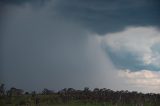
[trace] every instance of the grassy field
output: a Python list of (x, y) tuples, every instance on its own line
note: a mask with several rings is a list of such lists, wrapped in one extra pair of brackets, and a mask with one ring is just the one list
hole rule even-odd
[[(106, 102), (98, 102), (94, 100), (88, 101), (90, 100), (77, 100), (75, 99), (71, 100), (71, 99), (67, 101), (63, 101), (63, 100), (60, 96), (55, 94), (53, 95), (44, 95), (40, 94), (42, 95), (36, 95), (36, 96), (30, 95), (25, 95), (17, 96), (7, 97), (9, 96), (1, 97), (0, 100), (0, 106), (135, 106), (137, 105), (131, 103), (127, 104), (123, 104), (116, 102), (118, 103)], [(160, 105), (153, 105), (153, 102), (152, 104), (145, 102), (147, 103), (143, 103), (143, 105), (139, 105), (139, 104), (136, 106), (158, 106)], [(35, 101), (36, 97), (40, 98), (39, 99), (39, 103), (38, 104), (40, 105), (36, 105)]]
[(72, 88), (66, 88), (61, 90), (57, 92), (54, 92), (47, 89), (44, 89), (41, 93), (37, 93), (34, 91), (30, 93), (27, 92), (23, 93), (22, 90), (14, 88), (11, 88), (11, 89), (5, 92), (6, 91), (2, 89), (1, 91), (5, 91), (0, 94), (0, 106), (160, 106), (160, 94), (155, 94), (151, 93), (145, 94), (136, 92), (122, 91), (115, 91), (108, 89), (104, 89), (106, 88), (100, 89), (96, 88), (93, 90), (88, 89), (90, 88), (84, 88), (84, 90), (76, 90)]
[[(123, 104), (117, 103), (115, 104), (107, 102), (103, 102), (89, 101), (86, 102), (78, 100), (71, 100), (65, 103), (63, 103), (63, 101), (61, 99), (57, 100), (55, 99), (56, 95), (39, 95), (40, 99), (39, 105), (36, 105), (35, 102), (35, 98), (30, 95), (25, 95), (21, 96), (17, 96), (10, 98), (4, 98), (2, 99), (1, 97), (0, 102), (0, 106), (136, 106), (132, 104)], [(148, 103), (146, 103), (144, 104), (142, 105), (144, 106), (154, 106), (150, 104), (150, 105)], [(140, 106), (139, 104), (138, 106)]]

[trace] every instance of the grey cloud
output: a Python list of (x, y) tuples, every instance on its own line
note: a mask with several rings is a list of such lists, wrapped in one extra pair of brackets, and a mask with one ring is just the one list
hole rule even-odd
[(157, 43), (155, 44), (151, 47), (151, 49), (160, 54), (160, 45), (159, 47), (160, 43)]
[(0, 3), (1, 5), (5, 5), (9, 4), (14, 5), (21, 5), (25, 3), (39, 3), (43, 4), (45, 2), (50, 0), (1, 0)]
[(54, 12), (55, 9), (56, 11), (56, 15), (59, 15), (61, 19), (62, 18), (81, 24), (87, 28), (87, 29), (92, 31), (103, 35), (105, 33), (118, 31), (122, 30), (127, 26), (131, 25), (138, 26), (146, 26), (150, 25), (159, 26), (158, 22), (160, 17), (159, 14), (160, 8), (160, 4), (159, 0), (143, 0), (139, 1), (125, 0), (117, 0), (119, 1), (111, 0), (61, 0), (12, 0), (1, 0), (1, 4), (6, 5), (4, 4), (21, 5), (25, 3), (36, 4), (34, 5), (41, 4), (45, 4), (46, 2), (50, 3), (53, 1), (57, 1), (53, 4), (56, 4), (52, 7)]
[[(107, 57), (111, 58), (118, 68), (127, 68), (136, 69), (131, 66), (123, 65), (129, 62), (130, 64), (134, 63), (137, 65), (140, 61), (134, 60), (135, 56), (131, 54), (123, 53), (128, 55), (129, 60), (123, 61), (124, 57), (118, 57), (118, 53), (113, 54), (111, 50), (107, 48), (107, 56), (103, 54), (104, 52), (99, 44), (95, 43), (93, 39), (88, 47), (89, 38), (90, 36), (94, 37), (94, 33), (104, 34), (111, 32), (118, 31), (129, 25), (155, 25), (159, 26), (159, 7), (159, 3), (145, 0), (138, 1), (130, 3), (128, 0), (111, 1), (107, 0), (55, 0), (56, 2), (51, 1), (51, 2), (39, 9), (32, 8), (33, 4), (43, 4), (44, 0), (34, 2), (31, 0), (1, 0), (0, 5), (4, 5), (3, 16), (3, 32), (0, 37), (1, 42), (0, 47), (1, 52), (0, 53), (0, 74), (1, 80), (8, 85), (29, 90), (38, 89), (45, 87), (51, 89), (60, 89), (64, 87), (72, 87), (80, 89), (86, 86), (93, 87), (105, 87), (115, 89), (122, 89), (125, 87), (129, 89), (130, 85), (124, 86), (124, 79), (119, 79), (117, 76), (117, 72), (112, 63)], [(122, 61), (122, 65), (115, 62)], [(138, 65), (138, 68), (141, 69), (142, 65)]]
[(159, 44), (160, 40), (159, 35), (159, 30), (156, 29), (158, 28), (152, 27), (129, 27), (124, 30), (120, 32), (113, 33), (103, 36), (99, 37), (102, 39), (102, 43), (104, 46), (103, 48), (105, 49), (107, 56), (108, 54), (113, 63), (117, 68), (118, 69), (124, 70), (128, 69), (131, 71), (149, 70), (154, 71), (160, 71), (159, 63), (160, 59), (160, 51)]
[(159, 16), (159, 10), (160, 10), (159, 6), (159, 1), (157, 0), (150, 1), (150, 0), (133, 1), (125, 0), (114, 1), (106, 0), (70, 0), (68, 1), (64, 0), (60, 0), (59, 3), (56, 8), (59, 14), (64, 17), (75, 21), (80, 21), (80, 23), (83, 23), (86, 27), (94, 32), (101, 34), (103, 34), (109, 32), (113, 32), (122, 30), (124, 28), (129, 25), (140, 26), (152, 25), (159, 26), (158, 22), (160, 17)]
[[(109, 82), (109, 80), (103, 80), (107, 77), (108, 79), (112, 78), (108, 75), (112, 74), (106, 70), (112, 70), (108, 62), (103, 63), (101, 60), (105, 57), (100, 57), (101, 50), (96, 48), (89, 50), (93, 45), (92, 41), (89, 47), (88, 42), (89, 38), (88, 31), (79, 25), (72, 22), (68, 22), (65, 20), (53, 15), (51, 17), (48, 8), (43, 8), (43, 11), (33, 11), (35, 10), (28, 5), (24, 7), (15, 6), (9, 8), (11, 12), (6, 15), (5, 24), (3, 29), (2, 40), (1, 50), (2, 52), (1, 56), (2, 60), (0, 60), (1, 64), (1, 75), (3, 75), (2, 81), (10, 87), (15, 86), (26, 90), (41, 89), (44, 87), (52, 89), (60, 89), (66, 87), (72, 87), (80, 89), (86, 86), (93, 87), (100, 86), (105, 86), (114, 85)], [(107, 63), (109, 67), (102, 69), (101, 66), (101, 62), (105, 67)], [(105, 72), (107, 74), (102, 74)]]
[(140, 57), (133, 53), (125, 51), (121, 51), (117, 52), (113, 51), (112, 48), (106, 47), (106, 52), (109, 56), (109, 58), (110, 58), (117, 69), (124, 70), (129, 69), (131, 71), (137, 71), (146, 70), (150, 70), (159, 71), (160, 69), (160, 67), (150, 64), (151, 65), (144, 64), (144, 63), (141, 59), (140, 61)]

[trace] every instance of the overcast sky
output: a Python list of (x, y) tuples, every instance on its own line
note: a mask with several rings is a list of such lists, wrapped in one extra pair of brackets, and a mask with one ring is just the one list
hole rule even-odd
[(42, 90), (43, 88), (54, 89), (59, 89), (71, 87), (78, 89), (83, 89), (84, 87), (97, 88), (107, 88), (115, 90), (126, 90), (144, 92), (160, 92), (160, 31), (159, 29), (160, 25), (159, 21), (160, 17), (160, 2), (157, 0), (136, 0), (138, 1), (128, 0), (54, 0), (1, 0), (0, 3), (0, 77), (0, 83), (5, 83), (8, 88), (13, 86), (19, 88), (31, 91), (32, 90)]

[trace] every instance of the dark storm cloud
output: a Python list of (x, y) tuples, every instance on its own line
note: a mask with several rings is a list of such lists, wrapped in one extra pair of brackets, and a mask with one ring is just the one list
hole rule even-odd
[[(123, 29), (127, 26), (133, 25), (136, 26), (147, 26), (151, 25), (158, 26), (160, 25), (158, 21), (160, 17), (159, 13), (160, 9), (160, 4), (159, 0), (141, 0), (137, 1), (129, 0), (54, 0), (53, 1), (57, 1), (52, 10), (56, 10), (56, 14), (61, 16), (61, 18), (63, 18), (67, 19), (71, 21), (75, 21), (86, 26), (86, 28), (92, 31), (97, 33), (102, 34), (109, 32), (113, 32), (122, 30)], [(52, 1), (52, 0), (1, 0), (0, 2), (3, 4), (7, 4), (20, 5), (25, 3), (38, 4), (43, 4), (47, 1)]]
[[(72, 87), (80, 89), (86, 86), (93, 87), (96, 85), (103, 85), (101, 83), (108, 82), (110, 81), (103, 81), (106, 77), (110, 78), (107, 74), (102, 76), (103, 71), (109, 69), (109, 68), (101, 70), (101, 60), (105, 58), (100, 55), (101, 51), (97, 50), (96, 46), (92, 51), (89, 49), (93, 47), (94, 42), (91, 42), (90, 46), (88, 46), (88, 31), (81, 26), (73, 22), (69, 22), (64, 19), (60, 18), (56, 15), (53, 14), (57, 11), (51, 11), (51, 7), (46, 6), (39, 10), (32, 8), (32, 5), (16, 6), (18, 5), (8, 7), (8, 12), (5, 17), (2, 38), (2, 43), (1, 48), (2, 53), (0, 57), (2, 57), (1, 64), (2, 71), (0, 70), (3, 75), (2, 81), (9, 86), (15, 86), (20, 88), (32, 90), (38, 88), (36, 89), (40, 89), (44, 87), (52, 89), (60, 89), (66, 87)], [(105, 66), (109, 63), (104, 62)], [(99, 80), (100, 76), (101, 76), (102, 81)], [(100, 83), (95, 83), (99, 81)]]
[(46, 1), (50, 1), (48, 0), (1, 0), (0, 3), (1, 5), (5, 5), (9, 4), (14, 5), (21, 5), (25, 3), (41, 3), (42, 4)]
[[(151, 25), (155, 26), (159, 26), (159, 4), (158, 0), (144, 0), (138, 1), (120, 0), (116, 1), (112, 0), (52, 0), (44, 5), (47, 0), (1, 0), (0, 2), (3, 18), (3, 32), (0, 37), (1, 42), (0, 47), (0, 58), (2, 58), (0, 61), (0, 72), (1, 72), (0, 76), (5, 83), (10, 86), (14, 86), (26, 89), (32, 90), (36, 88), (40, 89), (44, 87), (52, 89), (60, 89), (66, 87), (83, 88), (84, 86), (95, 87), (107, 87), (115, 89), (126, 87), (123, 82), (126, 79), (118, 79), (116, 70), (112, 63), (119, 69), (129, 68), (135, 70), (142, 69), (142, 67), (132, 54), (128, 54), (124, 52), (120, 55), (117, 53), (112, 53), (112, 49), (107, 49), (107, 53), (103, 51), (100, 43), (95, 36), (103, 34), (106, 35), (106, 33), (119, 31), (126, 27), (131, 25), (136, 26), (140, 25), (145, 26)], [(34, 8), (37, 4), (40, 8)]]
[(101, 34), (109, 32), (119, 31), (123, 29), (125, 27), (129, 25), (139, 26), (140, 24), (141, 26), (152, 25), (159, 26), (159, 22), (160, 14), (159, 16), (160, 6), (160, 2), (157, 0), (140, 0), (136, 1), (130, 0), (66, 0), (60, 0), (59, 3), (56, 8), (59, 14), (62, 16), (71, 20), (79, 21), (85, 25), (88, 28), (93, 31)]

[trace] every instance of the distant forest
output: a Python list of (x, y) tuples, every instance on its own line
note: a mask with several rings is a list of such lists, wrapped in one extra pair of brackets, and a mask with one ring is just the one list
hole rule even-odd
[[(39, 93), (36, 93), (36, 91), (30, 92), (25, 92), (24, 90), (13, 87), (8, 90), (5, 89), (5, 84), (1, 84), (0, 87), (0, 106), (73, 106), (99, 106), (160, 106), (160, 94), (149, 93), (145, 94), (139, 92), (133, 91), (134, 92), (124, 91), (114, 91), (110, 89), (102, 88), (103, 89), (96, 88), (92, 90), (91, 90), (87, 87), (86, 87), (82, 90), (78, 90), (71, 88), (65, 88), (61, 90), (54, 92), (56, 91), (50, 90), (45, 88), (44, 90)], [(64, 104), (69, 104), (67, 105)]]

